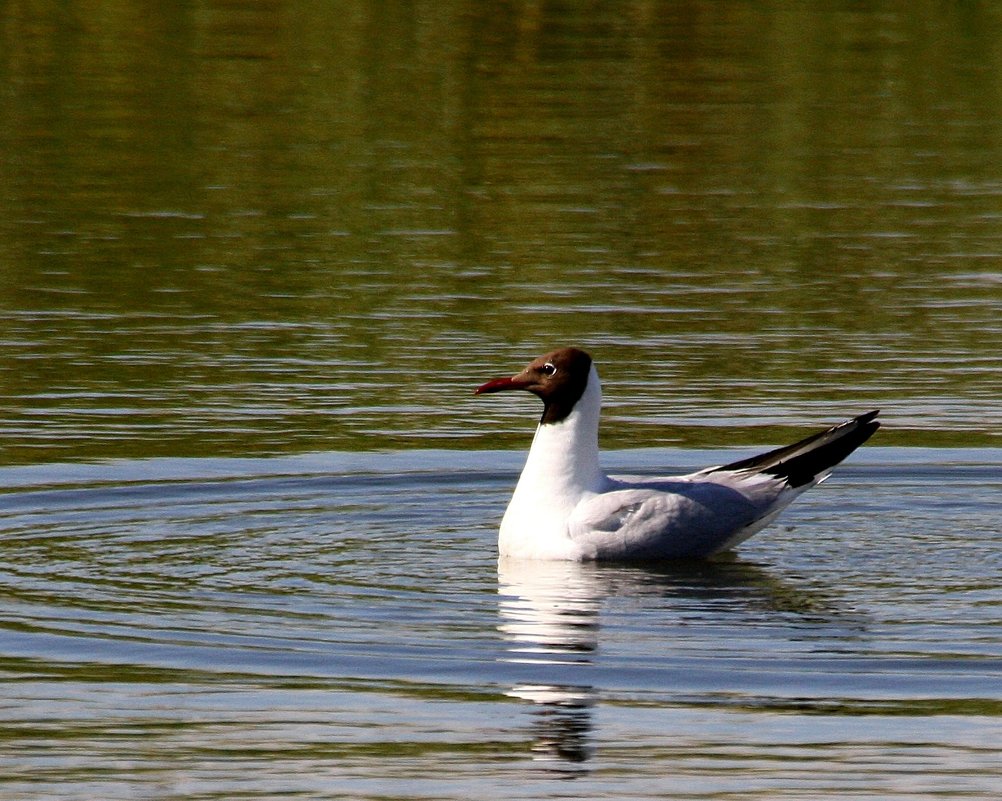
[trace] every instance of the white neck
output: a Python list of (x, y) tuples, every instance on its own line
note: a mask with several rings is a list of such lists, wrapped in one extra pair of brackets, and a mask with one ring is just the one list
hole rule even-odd
[(597, 372), (592, 365), (584, 393), (571, 412), (563, 421), (538, 426), (524, 467), (501, 525), (499, 544), (501, 555), (532, 556), (568, 547), (566, 519), (580, 500), (588, 495), (601, 491), (606, 479), (599, 466), (598, 431), (601, 403), (601, 387)]

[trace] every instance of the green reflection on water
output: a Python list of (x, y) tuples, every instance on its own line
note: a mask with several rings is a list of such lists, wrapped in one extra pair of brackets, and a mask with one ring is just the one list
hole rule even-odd
[(377, 3), (141, 6), (127, 2), (6, 9), (0, 37), (0, 308), (0, 429), (5, 463), (119, 456), (234, 454), (411, 447), (521, 447), (534, 410), (470, 402), (471, 387), (558, 343), (582, 343), (601, 360), (610, 407), (606, 444), (703, 446), (773, 441), (876, 405), (886, 409), (882, 444), (998, 445), (999, 307), (1002, 199), (1002, 18), (993, 6), (883, 3), (865, 8), (826, 3), (737, 5), (637, 2), (624, 7), (419, 3), (402, 9)]

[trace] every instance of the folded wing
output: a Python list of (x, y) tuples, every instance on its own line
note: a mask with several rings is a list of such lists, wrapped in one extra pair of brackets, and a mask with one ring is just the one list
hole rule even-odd
[(834, 467), (866, 440), (879, 428), (876, 410), (850, 420), (786, 447), (675, 479), (622, 481), (613, 479), (610, 489), (578, 504), (568, 522), (569, 535), (580, 547), (586, 559), (644, 559), (702, 558), (732, 548), (771, 522), (795, 497), (826, 478)]
[(602, 559), (661, 559), (702, 558), (724, 550), (737, 535), (770, 516), (778, 504), (782, 507), (798, 493), (784, 487), (782, 482), (770, 477), (743, 476), (732, 484), (714, 481), (683, 479), (636, 484), (621, 483), (622, 488), (603, 493), (578, 505), (568, 522), (570, 537), (581, 547), (587, 558)]

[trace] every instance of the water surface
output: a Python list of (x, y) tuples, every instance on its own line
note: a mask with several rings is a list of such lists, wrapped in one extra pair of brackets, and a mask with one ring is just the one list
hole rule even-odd
[[(370, 459), (332, 454), (258, 460), (160, 460), (69, 468), (10, 468), (2, 472), (3, 618), (5, 692), (1, 791), (5, 798), (260, 797), (532, 797), (561, 795), (556, 778), (577, 778), (574, 793), (614, 798), (679, 797), (914, 797), (936, 795), (989, 799), (997, 793), (1002, 664), (998, 593), (1001, 462), (997, 451), (953, 452), (949, 461), (874, 447), (725, 561), (650, 568), (495, 562), (495, 525), (513, 479), (510, 453), (414, 452)], [(638, 470), (694, 467), (711, 454), (624, 451), (610, 454), (610, 464)]]
[[(42, 3), (4, 5), (0, 35), (0, 662), (2, 672), (0, 794), (4, 799), (357, 798), (995, 798), (999, 795), (999, 546), (1002, 200), (1002, 16), (993, 4), (804, 2), (434, 3)], [(649, 569), (583, 566), (498, 567), (494, 534), (538, 412), (532, 398), (473, 399), (472, 388), (564, 343), (590, 349), (605, 381), (603, 441), (613, 468), (655, 473), (719, 463), (879, 406), (886, 427), (850, 463), (727, 561)]]

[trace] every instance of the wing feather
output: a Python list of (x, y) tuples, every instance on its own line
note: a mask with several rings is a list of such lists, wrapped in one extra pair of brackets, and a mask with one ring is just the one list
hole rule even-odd
[(668, 559), (705, 557), (717, 552), (738, 534), (772, 512), (787, 492), (782, 482), (766, 477), (745, 477), (736, 477), (733, 483), (685, 480), (620, 483), (621, 488), (602, 493), (578, 505), (568, 522), (568, 532), (589, 559)]

